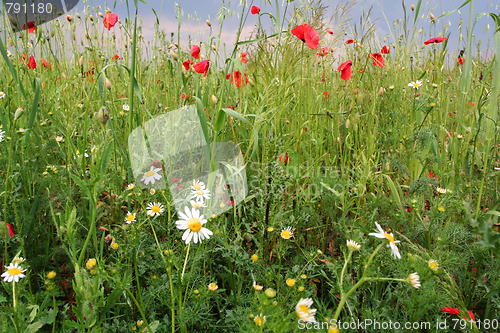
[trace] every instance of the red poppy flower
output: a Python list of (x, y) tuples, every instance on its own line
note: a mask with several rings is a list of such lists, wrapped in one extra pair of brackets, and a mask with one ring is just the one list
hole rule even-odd
[(34, 57), (32, 56), (30, 56), (28, 60), (28, 68), (31, 69), (35, 69), (36, 67), (36, 62)]
[(118, 56), (120, 55), (115, 54), (112, 58), (113, 61), (117, 60), (121, 60), (122, 59)]
[(256, 6), (252, 6), (251, 9), (251, 13), (254, 14), (254, 15), (259, 13), (260, 12), (260, 8)]
[(375, 54), (371, 54), (370, 57), (372, 59), (374, 59), (373, 65), (375, 66), (382, 67), (380, 68), (384, 67), (384, 59), (381, 53), (373, 53)]
[(206, 77), (208, 72), (209, 64), (209, 60), (204, 60), (194, 65), (193, 66), (194, 70), (198, 73), (204, 73), (204, 77)]
[(352, 72), (351, 70), (352, 62), (350, 59), (339, 66), (338, 70), (341, 71), (341, 79), (347, 81), (351, 78)]
[(27, 24), (27, 28), (26, 29), (26, 24), (24, 25), (23, 25), (22, 29), (24, 30), (28, 30), (28, 33), (34, 33), (36, 30), (36, 26), (35, 21), (28, 21)]
[(194, 59), (199, 59), (200, 57), (199, 52), (200, 54), (200, 49), (198, 45), (193, 45), (191, 49), (191, 53), (192, 57), (196, 58)]
[(227, 73), (226, 75), (226, 79), (229, 80), (231, 77), (231, 73)]
[(432, 169), (429, 173), (429, 177), (432, 178), (437, 178), (433, 173)]
[(344, 43), (346, 44), (350, 44), (354, 43), (354, 40), (353, 39), (349, 39)]
[(242, 81), (243, 77), (240, 71), (235, 71), (232, 76), (231, 81), (232, 85), (233, 83), (239, 88), (243, 86), (248, 83), (248, 78), (245, 72), (245, 75), (244, 73), (245, 78), (245, 82)]
[(464, 64), (465, 60), (466, 59), (462, 57), (458, 57), (457, 62), (462, 65)]
[(192, 61), (188, 59), (189, 60), (187, 60), (184, 62), (183, 63), (184, 68), (187, 70), (191, 69), (190, 68), (190, 65), (193, 64), (193, 61)]
[(182, 93), (180, 98), (182, 98), (186, 99), (190, 97), (191, 96), (183, 93)]
[(329, 50), (328, 47), (324, 47), (316, 54), (319, 56), (323, 57), (327, 55)]
[(179, 178), (174, 178), (173, 177), (172, 182), (176, 182), (179, 181)]
[(114, 27), (118, 20), (118, 15), (113, 13), (107, 12), (103, 20), (104, 27), (108, 29), (109, 30), (113, 27)]
[(304, 42), (312, 49), (315, 49), (319, 47), (319, 37), (318, 33), (314, 30), (314, 28), (307, 24), (302, 24), (291, 30), (291, 33)]
[(380, 52), (380, 53), (385, 54), (389, 54), (390, 52), (390, 48), (388, 48), (388, 47), (384, 45)]
[(433, 43), (440, 43), (449, 38), (447, 37), (434, 37), (436, 38), (432, 38), (424, 42), (425, 46), (426, 45)]
[(49, 64), (45, 59), (42, 59), (42, 65), (43, 67), (51, 69), (52, 65), (53, 64)]
[(10, 237), (14, 236), (15, 234), (13, 230), (12, 226), (4, 221), (3, 221), (6, 225), (8, 230), (9, 236)]
[(333, 34), (333, 31), (328, 29), (325, 31), (330, 34)]
[(247, 60), (248, 53), (246, 52), (244, 52), (240, 54), (240, 59), (241, 63), (247, 63), (248, 58)]
[(284, 154), (286, 155), (280, 155), (278, 159), (278, 162), (281, 163), (287, 164), (289, 161), (289, 157), (287, 153)]
[(442, 312), (445, 312), (450, 314), (459, 315), (460, 311), (458, 309), (449, 307), (446, 307), (442, 309)]

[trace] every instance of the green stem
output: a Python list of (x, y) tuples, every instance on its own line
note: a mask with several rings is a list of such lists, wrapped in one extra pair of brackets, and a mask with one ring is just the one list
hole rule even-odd
[(183, 281), (183, 277), (185, 272), (185, 270), (187, 263), (188, 258), (190, 250), (190, 247), (191, 243), (189, 243), (188, 246), (185, 259), (183, 266), (183, 268), (181, 276), (181, 282)]
[(341, 274), (340, 279), (340, 286), (341, 296), (342, 298), (344, 294), (343, 287), (343, 280), (347, 266), (349, 262), (352, 257), (352, 255), (353, 251), (349, 249), (348, 255), (346, 260), (345, 261)]

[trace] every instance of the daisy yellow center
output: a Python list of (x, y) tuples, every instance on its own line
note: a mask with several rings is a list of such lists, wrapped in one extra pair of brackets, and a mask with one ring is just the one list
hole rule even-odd
[(193, 184), (194, 189), (199, 190), (201, 189), (201, 186), (199, 184), (195, 184), (194, 186)]
[(307, 315), (309, 314), (309, 310), (307, 306), (305, 305), (299, 305), (299, 314), (303, 314)]
[(18, 275), (22, 273), (21, 269), (20, 269), (16, 267), (8, 269), (8, 274), (12, 276), (14, 276)]
[(384, 233), (384, 235), (391, 243), (395, 244), (395, 241), (393, 236), (387, 233)]
[(198, 192), (197, 190), (197, 195), (201, 196), (204, 195), (204, 192), (200, 190)]
[(429, 266), (431, 269), (436, 269), (438, 266), (439, 265), (435, 262), (431, 262), (430, 261)]
[(291, 237), (291, 233), (287, 230), (283, 230), (281, 234), (282, 238), (287, 239), (289, 239)]
[(256, 317), (254, 320), (257, 325), (260, 326), (263, 324), (263, 320), (259, 317)]
[(127, 217), (127, 221), (131, 221), (134, 220), (134, 215), (128, 215)]
[(155, 173), (155, 171), (153, 170), (151, 170), (146, 173), (146, 177), (152, 177)]
[(418, 83), (414, 83), (413, 85), (414, 87), (418, 87), (421, 85)]
[(194, 207), (192, 208), (198, 209), (202, 206), (198, 203), (196, 203), (192, 205)]
[(194, 232), (198, 232), (201, 230), (202, 226), (201, 221), (195, 218), (192, 218), (188, 220), (187, 225), (190, 230)]
[(160, 209), (160, 207), (156, 205), (154, 206), (153, 206), (151, 210), (155, 213), (159, 213)]

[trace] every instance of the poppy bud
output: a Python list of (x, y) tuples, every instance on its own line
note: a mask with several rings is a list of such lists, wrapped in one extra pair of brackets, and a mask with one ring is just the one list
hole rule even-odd
[(218, 100), (216, 96), (214, 95), (212, 95), (211, 98), (213, 103), (216, 104), (217, 104)]
[(67, 20), (70, 22), (72, 22), (73, 19), (71, 15), (67, 15)]
[(91, 16), (90, 14), (89, 19), (93, 22), (94, 19), (92, 14)]
[(81, 17), (79, 13), (76, 13), (76, 17), (80, 19)]
[(384, 42), (386, 42), (386, 37), (384, 37)]
[(275, 47), (275, 43), (271, 41), (271, 43), (270, 41), (271, 46)]
[(103, 18), (104, 16), (102, 12), (100, 12), (98, 13), (99, 17)]
[(86, 39), (90, 39), (90, 37), (87, 31), (85, 31), (85, 34), (84, 32)]
[(102, 106), (98, 111), (96, 114), (96, 117), (97, 121), (103, 125), (105, 125), (108, 121), (110, 117), (110, 114), (108, 109), (104, 106)]
[(365, 47), (360, 43), (358, 41), (357, 45), (358, 47), (363, 48)]
[(173, 48), (174, 46), (174, 44), (170, 44), (168, 47), (169, 50)]
[(255, 84), (254, 82), (251, 78), (247, 78), (248, 84), (252, 86), (252, 87), (256, 85)]
[(174, 46), (178, 48), (179, 47), (178, 43), (174, 43)]
[(347, 119), (345, 124), (345, 128), (348, 129), (350, 125), (350, 119)]
[(172, 49), (170, 52), (170, 53), (173, 59), (176, 61), (178, 60), (178, 58), (176, 54)]
[(8, 44), (10, 47), (14, 46), (14, 43), (11, 37), (8, 37)]
[(217, 51), (216, 46), (214, 45), (212, 45), (212, 49), (215, 51)]
[(415, 7), (413, 3), (411, 6), (411, 10), (414, 11), (415, 9)]
[(431, 21), (435, 21), (435, 17), (433, 13), (430, 13), (430, 17)]
[(386, 91), (382, 86), (379, 90), (379, 96), (382, 96), (385, 92)]
[(357, 99), (358, 103), (362, 103), (364, 100), (364, 95), (363, 93), (359, 93), (357, 96)]
[(112, 86), (110, 81), (107, 77), (105, 80), (105, 85), (108, 90), (111, 90)]
[(83, 54), (79, 59), (79, 66), (82, 66), (84, 61), (84, 59)]
[(209, 27), (211, 27), (211, 23), (207, 18), (206, 23)]
[(248, 234), (250, 233), (245, 233), (244, 236), (245, 241), (247, 242), (251, 242), (252, 240), (252, 235)]
[(340, 143), (341, 142), (341, 138), (339, 137), (337, 137), (337, 142)]
[(15, 120), (19, 119), (24, 113), (25, 111), (24, 107), (18, 107), (15, 112), (14, 119)]

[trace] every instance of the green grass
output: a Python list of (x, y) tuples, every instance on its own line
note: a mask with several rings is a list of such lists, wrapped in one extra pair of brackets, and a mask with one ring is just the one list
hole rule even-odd
[[(208, 40), (198, 45), (211, 64), (207, 76), (185, 69), (182, 63), (191, 57), (188, 40), (156, 30), (152, 45), (144, 39), (139, 16), (122, 20), (108, 32), (96, 10), (82, 13), (71, 22), (63, 18), (38, 28), (36, 34), (3, 35), (1, 40), (0, 91), (0, 118), (5, 137), (0, 146), (2, 217), (16, 232), (12, 238), (2, 226), (2, 261), (5, 268), (16, 256), (24, 258), (25, 277), (17, 283), (1, 282), (0, 327), (2, 332), (99, 332), (238, 332), (300, 332), (295, 306), (301, 299), (312, 297), (317, 322), (371, 320), (381, 322), (437, 322), (465, 317), (442, 313), (444, 306), (474, 312), (477, 323), (464, 330), (493, 331), (499, 319), (499, 264), (500, 238), (498, 231), (500, 181), (499, 108), (499, 52), (491, 59), (482, 58), (468, 38), (464, 66), (444, 57), (452, 52), (446, 42), (423, 46), (424, 41), (436, 36), (458, 35), (420, 16), (427, 10), (419, 0), (414, 11), (407, 6), (404, 19), (393, 23), (388, 37), (377, 36), (368, 10), (360, 24), (350, 26), (343, 18), (350, 7), (336, 7), (332, 25), (326, 20), (326, 8), (317, 2), (303, 7), (273, 3), (272, 19), (262, 11), (259, 22), (272, 21), (272, 26), (257, 25), (250, 41), (239, 38), (251, 9), (241, 7), (236, 45), (225, 45), (215, 20)], [(234, 142), (240, 146), (246, 166), (249, 193), (245, 201), (218, 216), (210, 217), (204, 226), (215, 233), (201, 244), (186, 245), (175, 223), (180, 219), (168, 187), (153, 194), (143, 188), (126, 189), (133, 179), (127, 140), (133, 129), (149, 120), (185, 105), (195, 105), (208, 142)], [(313, 51), (289, 32), (303, 22), (319, 31), (320, 48)], [(402, 259), (393, 257), (384, 240), (368, 235), (376, 230), (375, 221), (397, 240)], [(369, 56), (385, 45), (391, 47), (383, 68), (373, 66)], [(154, 219), (145, 214), (148, 202), (160, 202), (166, 210)], [(341, 81), (338, 65), (352, 59), (352, 79)], [(248, 79), (238, 88), (225, 74), (239, 71), (247, 74)], [(21, 54), (35, 57), (37, 69), (29, 69)], [(416, 272), (422, 286), (414, 289), (407, 279)], [(123, 222), (127, 212), (136, 213), (136, 221), (127, 226)], [(360, 252), (346, 247), (347, 239), (361, 244)], [(293, 236), (285, 240), (279, 233), (290, 226)], [(418, 91), (407, 84), (418, 79), (424, 81)], [(330, 54), (320, 58), (316, 53), (326, 45)], [(248, 63), (240, 63), (240, 52), (248, 52)], [(482, 17), (493, 26), (496, 15)], [(435, 272), (428, 265), (434, 259), (439, 265)], [(267, 318), (262, 326), (256, 325), (258, 316)], [(208, 289), (210, 282), (219, 286), (214, 292)], [(327, 332), (325, 325), (310, 331)], [(416, 30), (423, 20), (428, 28)], [(493, 39), (498, 50), (499, 31)], [(460, 332), (459, 325), (446, 331)], [(253, 289), (254, 280), (263, 290)], [(381, 331), (371, 326), (366, 332)], [(348, 37), (357, 42), (344, 44)], [(42, 66), (44, 58), (52, 67)]]

